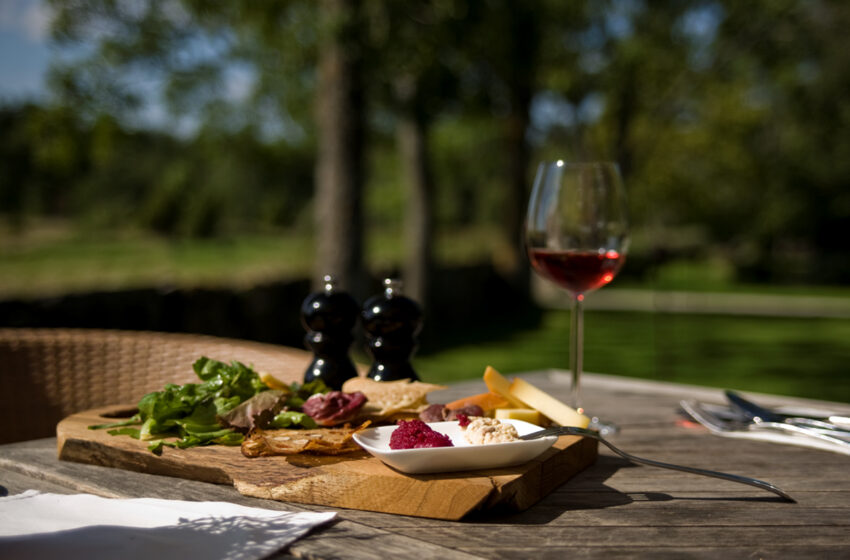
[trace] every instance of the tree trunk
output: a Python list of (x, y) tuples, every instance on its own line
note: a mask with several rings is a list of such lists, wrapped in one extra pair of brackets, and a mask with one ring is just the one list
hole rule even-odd
[(366, 281), (363, 263), (363, 235), (362, 194), (364, 179), (363, 149), (364, 141), (364, 104), (360, 70), (358, 28), (358, 3), (344, 0), (322, 0), (323, 33), (319, 56), (316, 114), (318, 133), (318, 144), (315, 183), (315, 222), (317, 241), (314, 286), (319, 286), (323, 275), (330, 274), (335, 276), (340, 287), (349, 291), (359, 299), (365, 297)]
[(405, 226), (405, 255), (403, 267), (404, 290), (407, 295), (420, 303), (423, 309), (427, 309), (433, 265), (434, 212), (433, 207), (434, 188), (428, 150), (428, 128), (427, 119), (417, 106), (418, 86), (414, 77), (401, 77), (396, 84), (396, 91), (401, 107), (397, 135), (401, 157), (406, 191)]
[(528, 113), (530, 102), (530, 95), (526, 96), (521, 92), (516, 92), (507, 124), (507, 175), (509, 182), (509, 196), (507, 201), (506, 222), (507, 230), (513, 253), (510, 265), (510, 281), (521, 295), (528, 295), (529, 291), (530, 270), (524, 246), (524, 234), (525, 214), (530, 194), (528, 184), (529, 149), (526, 139), (526, 132), (529, 125)]
[(537, 17), (534, 8), (520, 3), (511, 4), (511, 35), (513, 42), (509, 68), (510, 108), (506, 128), (507, 177), (509, 182), (509, 195), (506, 201), (505, 224), (512, 252), (509, 273), (509, 278), (520, 297), (530, 297), (530, 269), (523, 242), (525, 217), (530, 191), (528, 184), (529, 148), (526, 136), (530, 120), (529, 116), (534, 86), (534, 77), (537, 60), (538, 42)]
[(633, 156), (630, 143), (630, 135), (634, 117), (637, 111), (637, 101), (636, 97), (637, 85), (636, 70), (633, 65), (629, 64), (621, 75), (621, 83), (620, 88), (616, 95), (617, 103), (615, 110), (616, 128), (615, 144), (614, 148), (616, 160), (619, 165), (621, 173), (626, 184), (631, 175)]

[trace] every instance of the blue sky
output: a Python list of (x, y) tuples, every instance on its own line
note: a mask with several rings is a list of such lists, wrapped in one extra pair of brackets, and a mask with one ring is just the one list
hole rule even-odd
[[(45, 0), (0, 0), (0, 105), (42, 98), (47, 95), (46, 74), (52, 58), (59, 57), (60, 51), (50, 45), (49, 31), (51, 18), (50, 9)], [(159, 90), (162, 85), (149, 75), (139, 83), (151, 89), (147, 104), (139, 116), (139, 120), (149, 126), (162, 127), (180, 133), (189, 133), (198, 125), (191, 115), (185, 115), (180, 119), (175, 120), (166, 113)], [(254, 82), (253, 75), (238, 66), (231, 69), (224, 93), (232, 100), (242, 99), (249, 94)]]
[(45, 88), (45, 75), (51, 56), (51, 50), (49, 46), (49, 10), (42, 0), (0, 0), (0, 101), (14, 101), (43, 95)]

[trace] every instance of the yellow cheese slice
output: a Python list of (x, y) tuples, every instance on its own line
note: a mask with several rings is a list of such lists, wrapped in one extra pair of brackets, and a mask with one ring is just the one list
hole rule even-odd
[(539, 426), (541, 422), (541, 415), (539, 411), (527, 408), (513, 409), (502, 408), (502, 409), (495, 409), (495, 418), (502, 420), (503, 419), (511, 419), (525, 421)]
[(509, 403), (510, 407), (520, 409), (526, 409), (530, 407), (512, 394), (510, 390), (511, 382), (492, 367), (488, 365), (485, 370), (483, 378), (485, 383), (490, 391), (498, 394), (504, 397)]
[(259, 375), (260, 379), (265, 385), (271, 389), (275, 389), (280, 390), (287, 392), (291, 389), (289, 386), (271, 374), (266, 372), (260, 372)]
[(520, 378), (515, 378), (510, 386), (510, 394), (515, 397), (527, 403), (533, 408), (537, 410), (550, 419), (562, 426), (570, 426), (586, 428), (590, 422), (589, 418), (543, 391)]

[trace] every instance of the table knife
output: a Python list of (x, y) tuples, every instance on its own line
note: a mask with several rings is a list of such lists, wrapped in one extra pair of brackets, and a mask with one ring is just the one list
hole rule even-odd
[(845, 437), (850, 436), (850, 427), (845, 427), (836, 423), (807, 418), (793, 416), (777, 413), (754, 403), (748, 400), (731, 390), (726, 390), (725, 394), (732, 406), (741, 412), (749, 419), (755, 422), (763, 422), (786, 423), (809, 428), (839, 432), (839, 437)]

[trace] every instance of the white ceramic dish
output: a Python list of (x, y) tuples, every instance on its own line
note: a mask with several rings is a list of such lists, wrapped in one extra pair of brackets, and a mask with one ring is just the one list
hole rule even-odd
[[(450, 437), (454, 447), (391, 450), (389, 446), (390, 436), (397, 426), (385, 426), (367, 429), (353, 435), (354, 440), (368, 452), (386, 464), (402, 472), (413, 474), (433, 473), (509, 467), (524, 463), (536, 457), (545, 451), (557, 441), (557, 435), (533, 440), (481, 445), (473, 445), (467, 442), (461, 429), (456, 421), (446, 422), (429, 423), (429, 427)], [(502, 422), (512, 424), (520, 436), (542, 429), (538, 426), (519, 420), (502, 420)]]

